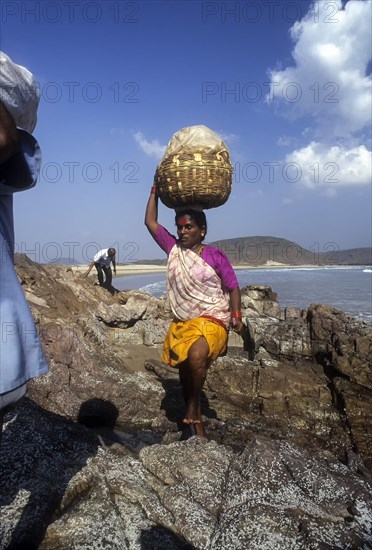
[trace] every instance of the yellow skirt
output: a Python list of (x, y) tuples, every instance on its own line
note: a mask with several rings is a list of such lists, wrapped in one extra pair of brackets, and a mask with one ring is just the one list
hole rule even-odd
[(170, 326), (165, 340), (162, 357), (162, 361), (168, 365), (175, 367), (187, 359), (189, 349), (193, 343), (201, 337), (205, 338), (209, 346), (209, 351), (208, 358), (212, 361), (225, 353), (227, 348), (227, 330), (221, 325), (205, 317), (200, 317), (185, 321), (173, 321)]

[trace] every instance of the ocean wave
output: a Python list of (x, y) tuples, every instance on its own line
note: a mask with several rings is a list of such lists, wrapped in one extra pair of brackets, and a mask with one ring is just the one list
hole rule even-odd
[(142, 291), (146, 292), (152, 295), (153, 296), (158, 298), (163, 295), (166, 294), (166, 282), (164, 281), (161, 281), (157, 282), (151, 283), (141, 287), (139, 290)]
[(239, 279), (239, 274), (246, 274), (253, 275), (251, 274), (270, 273), (280, 273), (284, 272), (305, 271), (313, 271), (325, 268), (305, 268), (303, 267), (299, 268), (295, 267), (281, 268), (277, 268), (273, 267), (271, 268), (239, 268), (234, 271)]
[(372, 323), (372, 314), (370, 313), (360, 312), (356, 317), (360, 320), (370, 324)]
[(372, 273), (372, 269), (364, 269), (363, 272), (366, 273)]
[[(290, 266), (286, 267), (254, 268), (242, 268), (236, 269), (236, 274), (243, 273), (273, 273), (288, 272), (311, 271), (327, 271), (332, 270), (343, 271), (347, 270), (352, 271), (356, 271), (361, 270), (361, 266), (350, 266), (344, 265), (340, 266), (339, 265), (335, 266)], [(362, 271), (370, 271), (372, 270), (365, 269)]]
[(358, 271), (360, 270), (362, 266), (358, 265), (353, 266), (351, 265), (343, 265), (341, 266), (322, 266), (321, 269), (330, 270), (341, 270)]

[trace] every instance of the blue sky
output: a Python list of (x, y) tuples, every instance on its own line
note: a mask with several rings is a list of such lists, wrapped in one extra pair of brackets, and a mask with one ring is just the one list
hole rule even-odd
[[(163, 256), (143, 226), (144, 210), (155, 170), (172, 135), (185, 126), (203, 124), (220, 134), (228, 145), (235, 171), (231, 196), (225, 206), (207, 211), (209, 240), (258, 235), (284, 237), (305, 247), (326, 251), (330, 246), (341, 249), (371, 245), (371, 119), (370, 1), (287, 1), (134, 1), (2, 1), (0, 49), (33, 73), (41, 91), (35, 135), (43, 151), (43, 170), (36, 189), (16, 195), (15, 204), (17, 249), (38, 261), (52, 261), (73, 254), (78, 261), (88, 262), (97, 249), (115, 245), (120, 263)], [(159, 220), (169, 229), (174, 229), (174, 212), (160, 204)]]

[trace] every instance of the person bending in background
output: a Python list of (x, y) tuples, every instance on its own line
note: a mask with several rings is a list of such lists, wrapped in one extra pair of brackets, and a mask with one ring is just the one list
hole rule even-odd
[[(111, 248), (100, 250), (94, 257), (85, 274), (85, 276), (88, 276), (93, 266), (95, 266), (97, 270), (98, 281), (100, 286), (104, 287), (110, 290), (112, 286), (112, 272), (110, 264), (112, 263), (115, 275), (116, 275), (116, 263), (115, 259), (116, 251), (115, 249), (110, 247)], [(105, 280), (103, 279), (105, 274)]]
[(25, 130), (17, 128), (13, 118), (3, 103), (0, 100), (0, 246), (1, 250), (0, 271), (0, 322), (1, 335), (0, 358), (0, 437), (2, 429), (4, 411), (20, 399), (26, 392), (26, 384), (29, 379), (47, 373), (48, 367), (31, 312), (14, 269), (14, 233), (13, 210), (13, 193), (31, 188), (35, 185), (40, 169), (40, 148), (33, 136)]
[(201, 392), (206, 378), (207, 370), (211, 363), (220, 356), (226, 353), (229, 326), (239, 333), (243, 330), (240, 289), (235, 273), (226, 255), (217, 248), (203, 244), (207, 229), (205, 213), (190, 209), (177, 212), (175, 217), (178, 239), (158, 223), (158, 196), (154, 184), (147, 204), (145, 218), (145, 225), (156, 242), (168, 255), (167, 274), (167, 285), (169, 301), (173, 316), (164, 344), (162, 358), (163, 362), (173, 367), (178, 367), (180, 380), (186, 405), (186, 412), (183, 422), (193, 428), (196, 435), (207, 437), (201, 414)]

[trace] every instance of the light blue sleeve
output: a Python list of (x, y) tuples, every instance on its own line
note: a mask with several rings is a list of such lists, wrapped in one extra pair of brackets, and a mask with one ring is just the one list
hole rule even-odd
[[(21, 151), (27, 164), (19, 162), (18, 154), (0, 166), (0, 336), (1, 340), (0, 351), (0, 394), (11, 391), (22, 385), (30, 379), (46, 373), (49, 368), (41, 346), (40, 339), (32, 315), (13, 265), (14, 233), (13, 210), (13, 193), (34, 187), (39, 174), (41, 158), (39, 144), (30, 134), (23, 130), (18, 130), (21, 135)], [(20, 170), (17, 163), (21, 164)]]
[(40, 174), (41, 162), (41, 151), (37, 140), (29, 133), (22, 129), (18, 128), (18, 133), (20, 134), (21, 144), (21, 151), (28, 167), (25, 170), (16, 172), (10, 160), (4, 163), (0, 168), (0, 193), (7, 195), (26, 190), (34, 187)]
[(48, 370), (48, 365), (42, 349), (39, 336), (29, 307), (13, 266), (12, 258), (9, 253), (7, 243), (0, 231), (0, 247), (1, 253), (0, 276), (0, 330), (1, 334), (0, 359), (0, 394), (11, 391), (20, 386), (32, 378), (45, 374)]

